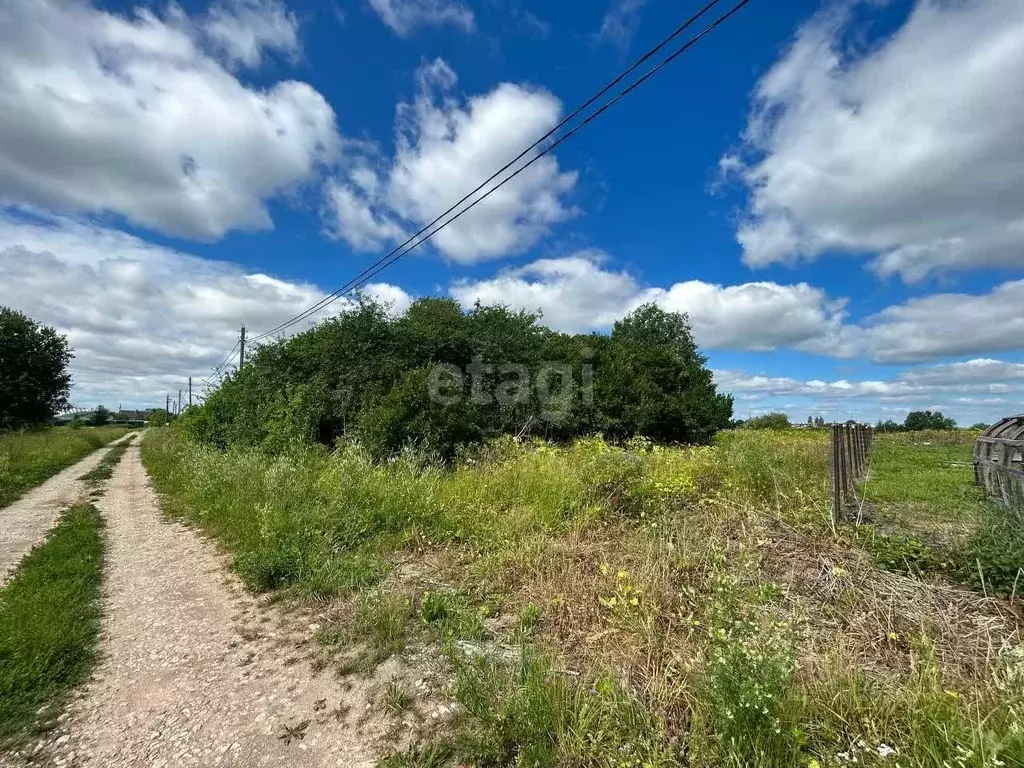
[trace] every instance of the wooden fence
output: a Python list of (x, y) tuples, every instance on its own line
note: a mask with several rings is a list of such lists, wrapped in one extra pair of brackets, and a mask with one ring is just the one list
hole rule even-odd
[(833, 521), (841, 519), (846, 511), (857, 502), (855, 482), (865, 477), (867, 473), (869, 451), (872, 443), (874, 430), (870, 425), (848, 424), (831, 424), (830, 431), (830, 507)]
[(984, 487), (989, 497), (1007, 506), (1024, 508), (1024, 414), (1003, 419), (989, 427), (976, 441), (974, 453), (975, 480), (977, 484)]

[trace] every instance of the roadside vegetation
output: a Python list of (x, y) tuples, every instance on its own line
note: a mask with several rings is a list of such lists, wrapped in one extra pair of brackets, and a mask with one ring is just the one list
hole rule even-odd
[[(271, 451), (241, 444), (221, 448), (199, 442), (184, 428), (150, 431), (142, 455), (171, 512), (200, 526), (234, 555), (235, 569), (251, 588), (291, 599), (315, 614), (319, 664), (379, 683), (378, 708), (396, 724), (383, 743), (387, 766), (747, 766), (989, 768), (1024, 765), (1024, 669), (1020, 608), (1007, 575), (1024, 560), (1005, 538), (1011, 512), (994, 509), (970, 486), (969, 434), (907, 433), (878, 436), (863, 492), (869, 524), (833, 526), (827, 509), (827, 436), (824, 430), (741, 430), (719, 433), (709, 445), (673, 448), (639, 437), (615, 444), (593, 436), (555, 445), (526, 437), (494, 436), (439, 465), (429, 453), (406, 447), (384, 462), (355, 441), (339, 441), (332, 451), (307, 439)], [(986, 586), (966, 575), (980, 566)], [(930, 563), (914, 567), (917, 546)], [(995, 560), (1005, 575), (996, 590)]]
[(180, 419), (183, 429), (199, 442), (223, 448), (231, 446), (257, 447), (269, 453), (285, 453), (294, 446), (318, 443), (330, 447), (355, 440), (377, 460), (395, 456), (412, 446), (431, 461), (452, 462), (463, 448), (503, 435), (565, 440), (598, 432), (616, 441), (642, 436), (661, 442), (706, 443), (731, 421), (733, 397), (719, 392), (692, 336), (686, 316), (646, 304), (614, 324), (611, 334), (567, 335), (541, 326), (539, 316), (498, 306), (476, 306), (466, 313), (454, 299), (419, 299), (398, 317), (382, 305), (364, 298), (351, 310), (291, 338), (256, 346), (245, 368), (226, 377), (201, 407), (191, 408)]
[(131, 430), (121, 427), (56, 427), (34, 430), (28, 430), (0, 433), (0, 507), (6, 506), (21, 496), (24, 492), (85, 457), (90, 453), (127, 434)]
[(121, 460), (128, 447), (129, 441), (121, 441), (110, 448), (95, 468), (81, 477), (92, 495), (101, 494), (105, 483), (112, 475), (114, 470)]
[(26, 556), (12, 580), (0, 590), (0, 747), (16, 749), (46, 729), (60, 713), (63, 702), (72, 689), (86, 680), (94, 663), (99, 625), (99, 600), (102, 560), (101, 519), (97, 509), (84, 503), (68, 510), (47, 541), (34, 549)]

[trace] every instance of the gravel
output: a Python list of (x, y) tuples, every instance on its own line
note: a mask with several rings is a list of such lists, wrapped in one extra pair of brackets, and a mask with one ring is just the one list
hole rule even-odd
[(346, 714), (353, 708), (355, 694), (330, 676), (316, 676), (306, 662), (283, 652), (271, 609), (244, 592), (213, 544), (185, 526), (163, 519), (136, 445), (132, 445), (113, 474), (105, 495), (97, 504), (106, 521), (106, 552), (100, 662), (91, 681), (77, 694), (34, 760), (60, 766), (149, 766), (156, 767), (263, 766), (371, 766), (376, 761)]

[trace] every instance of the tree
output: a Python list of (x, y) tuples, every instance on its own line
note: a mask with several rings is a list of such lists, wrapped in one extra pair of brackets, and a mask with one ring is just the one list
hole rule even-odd
[(686, 315), (666, 311), (654, 304), (645, 304), (614, 324), (610, 340), (597, 360), (595, 375), (596, 404), (604, 419), (606, 431), (613, 436), (622, 438), (640, 435), (667, 442), (706, 442), (719, 430), (728, 427), (733, 414), (733, 396), (718, 393), (705, 357), (698, 352)]
[(744, 427), (748, 429), (788, 429), (791, 425), (787, 414), (780, 412), (773, 412), (754, 417), (746, 421)]
[(896, 432), (903, 431), (904, 426), (890, 419), (889, 420), (876, 422), (875, 430), (881, 432)]
[(99, 405), (89, 419), (89, 424), (92, 426), (103, 426), (112, 420), (112, 413), (102, 405)]
[(983, 422), (979, 422), (972, 425), (971, 428), (973, 430), (979, 430), (983, 431), (989, 428), (990, 424)]
[(909, 413), (904, 422), (904, 429), (908, 431), (931, 430), (952, 430), (956, 428), (956, 422), (951, 418), (944, 417), (941, 411), (915, 411)]
[(153, 408), (148, 411), (146, 419), (148, 426), (163, 426), (168, 423), (167, 413), (164, 408)]
[(52, 328), (38, 323), (19, 311), (0, 306), (0, 429), (14, 429), (28, 425), (45, 423), (70, 405), (68, 399), (71, 381), (68, 365), (73, 356), (65, 337)]

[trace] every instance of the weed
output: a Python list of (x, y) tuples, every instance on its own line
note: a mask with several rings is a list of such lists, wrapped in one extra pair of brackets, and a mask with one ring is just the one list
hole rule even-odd
[(110, 448), (94, 469), (82, 476), (82, 480), (91, 491), (95, 494), (101, 485), (111, 477), (115, 468), (121, 460), (128, 447), (126, 443), (118, 443)]
[(528, 633), (534, 630), (539, 624), (543, 616), (543, 608), (539, 605), (535, 603), (527, 603), (520, 608), (519, 617), (519, 628), (521, 632)]
[(378, 763), (379, 768), (442, 768), (449, 765), (454, 757), (454, 751), (450, 745), (446, 743), (424, 745), (418, 744), (410, 745), (406, 750), (390, 754)]
[(431, 591), (424, 594), (420, 599), (419, 615), (422, 622), (439, 630), (447, 637), (465, 639), (479, 639), (487, 635), (481, 612), (473, 609), (465, 596), (456, 592), (448, 591)]
[(1006, 507), (991, 503), (986, 504), (977, 526), (959, 551), (957, 574), (963, 581), (991, 594), (1024, 594), (1024, 509)]
[(396, 680), (390, 680), (383, 687), (379, 695), (378, 704), (384, 712), (395, 716), (399, 716), (408, 710), (412, 708), (414, 701), (413, 697), (402, 683)]
[(660, 719), (608, 674), (600, 677), (586, 688), (556, 672), (549, 661), (524, 644), (516, 662), (505, 662), (488, 657), (456, 660), (455, 696), (466, 712), (461, 731), (453, 738), (461, 759), (485, 766), (514, 765), (547, 766), (576, 765), (665, 766), (677, 763)]
[[(720, 434), (713, 446), (668, 448), (635, 441), (623, 449), (594, 437), (563, 446), (503, 440), (475, 449), (444, 470), (426, 465), (410, 452), (383, 465), (371, 462), (356, 444), (334, 451), (282, 447), (276, 456), (242, 449), (219, 451), (187, 442), (172, 429), (149, 434), (142, 455), (172, 513), (190, 518), (236, 554), (238, 571), (257, 589), (282, 589), (292, 596), (339, 597), (353, 616), (330, 623), (317, 639), (343, 656), (348, 671), (368, 671), (405, 646), (409, 634), (446, 652), (459, 713), (437, 735), (437, 744), (415, 743), (383, 765), (744, 766), (833, 768), (856, 756), (858, 765), (924, 768), (998, 768), (993, 760), (1019, 765), (1023, 695), (999, 648), (1014, 648), (1020, 625), (1007, 608), (922, 576), (950, 561), (980, 563), (989, 593), (1006, 582), (1016, 558), (1009, 517), (982, 518), (981, 503), (958, 459), (970, 447), (954, 439), (879, 438), (864, 492), (882, 520), (876, 528), (834, 531), (827, 513), (827, 435), (822, 431), (743, 431)], [(397, 570), (381, 585), (394, 561), (436, 555), (449, 564), (424, 594)], [(486, 626), (478, 595), (500, 606), (511, 621)]]
[(406, 627), (412, 612), (410, 602), (404, 597), (387, 594), (376, 590), (359, 597), (356, 606), (354, 628), (359, 638), (369, 643), (374, 650), (376, 658), (382, 660), (404, 649), (406, 640)]
[(948, 559), (942, 557), (942, 554), (912, 535), (895, 532), (886, 534), (878, 532), (871, 526), (859, 526), (854, 534), (858, 544), (868, 552), (877, 566), (886, 570), (898, 572), (907, 572), (917, 575), (943, 570), (949, 565)]
[(16, 575), (0, 592), (0, 743), (16, 744), (33, 736), (58, 715), (64, 697), (88, 676), (94, 661), (99, 622), (99, 595), (102, 561), (101, 518), (92, 505), (79, 505), (68, 510), (47, 541), (34, 549), (24, 558)]

